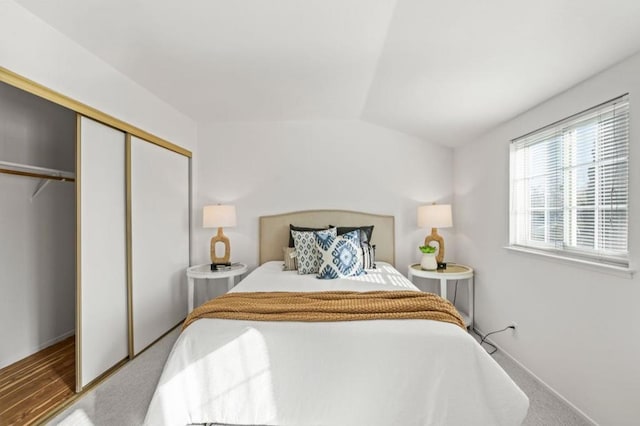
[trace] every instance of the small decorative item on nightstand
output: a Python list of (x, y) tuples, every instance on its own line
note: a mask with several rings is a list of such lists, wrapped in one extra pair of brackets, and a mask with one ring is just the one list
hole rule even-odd
[(436, 248), (429, 245), (421, 246), (419, 248), (423, 255), (420, 265), (424, 270), (435, 270), (438, 268), (438, 264), (436, 260)]

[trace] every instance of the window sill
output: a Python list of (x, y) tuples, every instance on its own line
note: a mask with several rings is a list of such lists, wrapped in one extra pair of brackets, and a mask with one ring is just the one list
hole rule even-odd
[(626, 267), (604, 264), (586, 260), (561, 256), (533, 249), (513, 246), (505, 246), (504, 249), (518, 253), (537, 255), (548, 260), (555, 261), (561, 263), (584, 267), (591, 270), (607, 273), (627, 278), (632, 278), (635, 271)]

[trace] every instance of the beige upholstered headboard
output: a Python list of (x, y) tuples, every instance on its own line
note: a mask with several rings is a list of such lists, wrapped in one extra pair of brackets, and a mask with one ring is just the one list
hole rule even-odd
[(290, 224), (306, 227), (325, 227), (329, 225), (338, 226), (359, 226), (374, 225), (371, 243), (376, 245), (376, 260), (383, 261), (395, 265), (395, 227), (394, 216), (372, 214), (360, 212), (341, 210), (308, 210), (260, 217), (259, 263), (262, 264), (268, 261), (283, 260), (283, 253), (282, 248), (288, 246)]

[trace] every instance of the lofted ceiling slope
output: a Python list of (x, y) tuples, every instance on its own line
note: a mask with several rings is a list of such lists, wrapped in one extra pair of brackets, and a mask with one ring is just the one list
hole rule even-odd
[(181, 2), (165, 0), (16, 0), (19, 4), (179, 110), (202, 123), (220, 122), (337, 119), (362, 119), (448, 146), (459, 145), (640, 50), (640, 0), (559, 0), (447, 0), (186, 0)]

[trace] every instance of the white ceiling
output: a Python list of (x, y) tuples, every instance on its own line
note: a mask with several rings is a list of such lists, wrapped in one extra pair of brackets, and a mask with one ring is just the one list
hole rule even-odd
[(558, 93), (640, 50), (640, 0), (445, 0), (441, 1), (399, 0), (363, 113), (365, 119), (448, 145), (460, 144), (525, 111)]
[(20, 4), (170, 104), (200, 122), (338, 119), (362, 119), (449, 146), (459, 145), (640, 50), (640, 1), (636, 0), (444, 0), (56, 0), (16, 0)]

